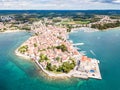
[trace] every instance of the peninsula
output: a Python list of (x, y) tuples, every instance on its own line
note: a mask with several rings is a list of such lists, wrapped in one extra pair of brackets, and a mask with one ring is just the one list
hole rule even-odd
[(89, 58), (81, 53), (77, 51), (77, 50), (73, 45), (68, 39), (68, 34), (67, 29), (59, 26), (50, 25), (46, 25), (44, 22), (40, 21), (38, 22), (34, 22), (32, 26), (31, 27), (31, 31), (33, 34), (33, 36), (32, 36), (26, 41), (15, 51), (17, 55), (29, 58), (35, 61), (36, 63), (43, 71), (45, 73), (49, 76), (54, 77), (75, 77), (88, 79), (86, 78), (92, 78), (101, 79), (101, 76), (98, 64), (99, 62), (99, 61), (95, 59)]
[[(41, 12), (43, 11), (35, 12), (29, 12), (29, 11), (24, 13), (18, 14), (17, 13), (11, 14), (0, 14), (0, 32), (14, 32), (23, 30), (28, 31), (32, 33), (32, 36), (26, 41), (16, 50), (16, 54), (20, 56), (28, 58), (34, 60), (37, 64), (47, 75), (55, 77), (69, 77), (90, 78), (94, 78), (101, 79), (101, 76), (98, 64), (99, 64), (99, 61), (95, 59), (91, 58), (89, 58), (81, 52), (77, 52), (80, 50), (77, 48), (73, 46), (78, 45), (80, 44), (74, 44), (69, 40), (68, 36), (69, 32), (77, 30), (81, 30), (85, 32), (93, 32), (101, 30), (105, 30), (109, 28), (111, 28), (120, 27), (120, 19), (119, 12), (115, 11), (115, 13), (109, 15), (109, 11), (106, 12), (106, 14), (101, 14), (93, 12), (88, 14), (86, 10), (85, 12), (79, 11), (72, 12), (68, 11), (64, 12), (60, 11), (56, 12), (55, 11), (47, 12)], [(51, 12), (55, 12), (52, 15)]]

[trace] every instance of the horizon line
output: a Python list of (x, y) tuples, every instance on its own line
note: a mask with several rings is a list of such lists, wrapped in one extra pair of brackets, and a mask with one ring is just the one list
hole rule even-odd
[(64, 11), (62, 10), (67, 11), (85, 11), (86, 10), (87, 11), (98, 10), (98, 11), (103, 10), (101, 11), (108, 10), (120, 10), (120, 9), (84, 9), (82, 10), (78, 9), (80, 10), (76, 9), (57, 9), (59, 10), (55, 9), (0, 9), (0, 12), (2, 10), (6, 11), (5, 10), (9, 11), (14, 10), (18, 11), (16, 10), (30, 10), (28, 11), (32, 10), (30, 11), (35, 10), (44, 11), (48, 10), (46, 11), (53, 11), (51, 10), (56, 11)]
[(120, 10), (120, 9), (0, 9), (0, 11), (3, 10), (49, 10), (47, 11), (55, 10), (59, 10), (60, 11), (65, 10), (69, 11), (70, 10), (74, 11), (78, 11), (91, 10), (103, 10), (101, 11), (106, 10)]

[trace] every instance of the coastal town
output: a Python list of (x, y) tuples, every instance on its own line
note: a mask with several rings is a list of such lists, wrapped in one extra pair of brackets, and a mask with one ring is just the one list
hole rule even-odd
[(67, 32), (71, 32), (71, 30), (75, 30), (81, 28), (84, 30), (82, 31), (90, 32), (94, 31), (105, 30), (109, 28), (113, 28), (118, 27), (120, 26), (120, 18), (118, 15), (117, 19), (115, 16), (103, 15), (82, 15), (84, 14), (77, 15), (77, 12), (75, 15), (65, 16), (65, 14), (61, 15), (62, 16), (58, 16), (50, 15), (52, 16), (46, 15), (48, 16), (42, 16), (38, 14), (29, 14), (23, 13), (25, 14), (16, 15), (18, 14), (6, 15), (0, 15), (0, 32), (10, 31), (11, 29), (11, 31), (20, 30), (25, 30), (29, 31), (31, 30), (31, 26), (34, 22), (39, 21), (45, 21), (43, 22), (47, 25), (52, 25), (61, 27), (66, 28), (67, 28)]
[(16, 17), (13, 15), (6, 15), (4, 16), (0, 16), (0, 32), (4, 32), (9, 31), (7, 32), (13, 31), (26, 30), (30, 30), (31, 26), (30, 22), (26, 21), (27, 22), (23, 21), (17, 20), (18, 17), (16, 15)]
[(75, 44), (69, 40), (69, 32), (77, 30), (82, 30), (85, 32), (93, 32), (98, 31), (104, 29), (111, 28), (111, 24), (113, 28), (114, 27), (119, 27), (120, 21), (119, 16), (117, 19), (113, 17), (106, 15), (96, 15), (88, 17), (89, 16), (84, 16), (84, 21), (81, 13), (81, 17), (76, 16), (76, 17), (69, 16), (66, 17), (58, 16), (50, 18), (50, 16), (46, 17), (36, 18), (40, 16), (37, 14), (34, 15), (30, 14), (23, 14), (21, 15), (8, 15), (0, 16), (0, 31), (3, 32), (10, 32), (24, 30), (28, 31), (32, 33), (32, 36), (19, 47), (15, 52), (18, 56), (24, 57), (30, 59), (32, 59), (40, 68), (43, 72), (49, 76), (54, 77), (74, 77), (87, 79), (90, 78), (102, 79), (101, 74), (99, 68), (99, 60), (92, 58), (87, 57), (84, 53), (79, 51), (79, 49), (74, 45), (79, 45), (79, 43)]
[(77, 30), (82, 30), (85, 32), (93, 32), (98, 31), (104, 29), (118, 27), (120, 26), (120, 21), (119, 17), (115, 18), (111, 16), (105, 15), (99, 15), (89, 16), (84, 16), (84, 21), (81, 13), (81, 17), (76, 16), (76, 17), (69, 16), (66, 17), (58, 16), (50, 18), (50, 16), (46, 17), (41, 17), (37, 14), (34, 15), (30, 14), (23, 14), (21, 15), (10, 15), (0, 16), (0, 32), (10, 32), (24, 30), (28, 31), (32, 33), (32, 36), (19, 47), (15, 52), (18, 56), (24, 57), (30, 59), (32, 59), (40, 68), (43, 72), (49, 76), (54, 77), (75, 77), (87, 79), (87, 78), (91, 78), (102, 79), (101, 74), (99, 68), (99, 60), (92, 58), (87, 57), (84, 53), (79, 51), (75, 46), (75, 45), (79, 45), (79, 43), (75, 44), (70, 41), (69, 38), (69, 32)]
[(95, 59), (89, 58), (76, 50), (73, 46), (73, 42), (72, 44), (68, 39), (68, 33), (66, 29), (66, 28), (59, 27), (51, 25), (46, 26), (42, 21), (40, 21), (38, 22), (33, 23), (31, 30), (33, 34), (33, 36), (31, 37), (26, 41), (16, 50), (16, 54), (20, 56), (26, 57), (31, 59), (35, 61), (40, 68), (49, 76), (56, 77), (75, 77), (87, 79), (87, 78), (91, 78), (102, 79), (99, 68), (98, 63), (99, 65), (99, 61)]
[(0, 0), (0, 90), (120, 90), (120, 28), (120, 0)]

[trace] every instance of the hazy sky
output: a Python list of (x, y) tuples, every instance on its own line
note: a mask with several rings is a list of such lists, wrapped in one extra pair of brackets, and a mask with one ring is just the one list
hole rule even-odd
[(42, 10), (40, 9), (45, 10), (43, 9), (52, 10), (50, 9), (55, 10), (60, 10), (58, 9), (63, 10), (61, 9), (65, 10), (63, 9), (72, 10), (70, 9), (75, 10), (81, 10), (96, 9), (119, 9), (120, 11), (120, 0), (0, 0), (0, 9), (35, 9)]

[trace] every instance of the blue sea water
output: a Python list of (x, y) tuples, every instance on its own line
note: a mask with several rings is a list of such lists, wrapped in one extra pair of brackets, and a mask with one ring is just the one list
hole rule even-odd
[[(80, 43), (80, 42), (84, 43), (84, 45), (78, 47), (82, 49), (80, 50), (86, 51), (87, 56), (100, 60), (100, 67), (102, 78), (102, 80), (90, 79), (86, 80), (75, 78), (74, 78), (67, 80), (56, 80), (45, 77), (40, 70), (33, 61), (27, 60), (24, 59), (15, 55), (14, 50), (26, 40), (30, 37), (30, 33), (26, 32), (3, 33), (0, 33), (0, 90), (120, 90), (120, 64), (120, 29), (113, 29), (115, 30), (110, 30), (106, 31), (98, 32), (87, 33), (79, 31), (70, 33), (69, 38), (75, 43)], [(90, 50), (91, 50), (96, 54), (91, 53)]]

